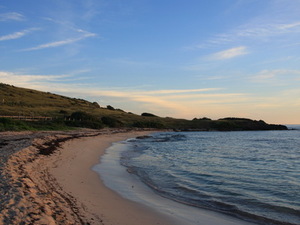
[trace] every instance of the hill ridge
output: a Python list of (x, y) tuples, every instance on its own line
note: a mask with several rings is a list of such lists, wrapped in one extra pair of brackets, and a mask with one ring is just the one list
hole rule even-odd
[[(27, 126), (39, 129), (39, 125), (43, 128), (46, 123), (50, 129), (54, 129), (58, 123), (61, 127), (86, 127), (90, 128), (115, 127), (128, 127), (170, 129), (174, 129), (180, 131), (204, 131), (219, 130), (223, 131), (242, 130), (286, 130), (286, 126), (268, 124), (261, 120), (257, 121), (244, 118), (235, 118), (229, 117), (217, 120), (212, 120), (206, 117), (198, 119), (196, 118), (192, 120), (170, 118), (170, 117), (163, 118), (150, 113), (145, 113), (138, 115), (118, 109), (116, 109), (109, 105), (105, 108), (99, 106), (98, 102), (90, 102), (86, 100), (77, 98), (73, 98), (48, 92), (39, 91), (32, 89), (17, 87), (8, 84), (0, 83), (0, 116), (2, 119), (2, 129), (0, 120), (0, 131), (8, 129), (3, 124), (6, 119), (6, 123), (12, 123), (12, 121), (7, 122), (7, 120), (30, 117), (32, 118), (31, 123), (27, 122)], [(48, 120), (36, 122), (37, 118), (51, 118), (52, 123)], [(12, 118), (3, 118), (11, 115)]]

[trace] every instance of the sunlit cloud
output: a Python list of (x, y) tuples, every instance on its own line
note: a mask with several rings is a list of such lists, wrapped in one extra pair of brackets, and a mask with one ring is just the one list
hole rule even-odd
[(27, 29), (20, 31), (10, 34), (2, 36), (0, 36), (0, 41), (4, 41), (18, 39), (26, 35), (27, 35), (33, 31), (38, 30), (40, 29), (38, 28), (29, 28), (31, 29)]
[(220, 90), (220, 88), (206, 88), (204, 89), (193, 89), (177, 90), (163, 90), (149, 91), (146, 93), (151, 94), (178, 94), (187, 93), (200, 92), (204, 92)]
[(216, 60), (221, 60), (234, 58), (239, 56), (248, 54), (247, 48), (244, 46), (239, 46), (241, 47), (237, 47), (229, 49), (215, 53), (209, 56), (209, 59)]
[(25, 20), (25, 18), (22, 14), (15, 12), (10, 12), (8, 13), (1, 13), (0, 16), (0, 21), (21, 21)]
[(179, 95), (171, 95), (163, 97), (166, 99), (172, 100), (176, 100), (183, 99), (181, 100), (188, 99), (194, 99), (198, 100), (205, 99), (217, 99), (219, 103), (220, 102), (224, 102), (224, 100), (228, 101), (232, 101), (233, 99), (238, 98), (243, 101), (246, 100), (245, 95), (248, 95), (244, 93), (220, 93), (216, 92), (218, 93), (212, 93), (194, 94), (182, 94), (178, 96)]
[(49, 83), (50, 82), (58, 82), (62, 80), (64, 78), (71, 77), (68, 75), (30, 75), (18, 74), (10, 72), (4, 71), (0, 71), (0, 78), (1, 82), (9, 84), (11, 84), (12, 81), (14, 85), (18, 85), (26, 87), (31, 87), (32, 85), (35, 87), (39, 87), (40, 84), (45, 84), (45, 88)]

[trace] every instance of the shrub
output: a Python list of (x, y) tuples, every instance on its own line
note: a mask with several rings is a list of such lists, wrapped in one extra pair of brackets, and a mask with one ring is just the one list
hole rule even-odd
[(102, 123), (110, 127), (122, 127), (124, 124), (120, 121), (116, 119), (111, 117), (106, 116), (101, 118)]
[(99, 129), (103, 128), (103, 123), (99, 120), (97, 121), (66, 121), (66, 125), (74, 127), (81, 127), (95, 129)]
[(29, 130), (33, 130), (33, 128), (27, 124), (27, 123), (23, 121), (19, 121), (8, 118), (0, 118), (0, 131), (16, 131)]
[(107, 105), (107, 109), (111, 110), (115, 110), (115, 108), (109, 105)]
[(93, 102), (92, 105), (96, 108), (100, 108), (100, 106), (97, 102)]
[(152, 122), (148, 121), (142, 122), (143, 121), (139, 121), (132, 124), (134, 125), (131, 126), (135, 127), (140, 128), (155, 128), (162, 129), (166, 127), (162, 124), (158, 122)]
[(153, 114), (149, 113), (144, 112), (146, 113), (142, 113), (141, 116), (150, 117), (159, 117)]
[(61, 114), (65, 114), (65, 115), (69, 113), (65, 110), (60, 110), (59, 113)]
[(77, 111), (78, 112), (73, 112), (70, 117), (71, 121), (66, 121), (67, 126), (82, 127), (96, 129), (98, 129), (103, 128), (103, 124), (100, 119), (85, 112)]
[(74, 112), (72, 113), (70, 118), (73, 120), (77, 120), (81, 121), (88, 120), (93, 120), (97, 119), (95, 118), (94, 117), (90, 115), (85, 112), (77, 111), (78, 112)]

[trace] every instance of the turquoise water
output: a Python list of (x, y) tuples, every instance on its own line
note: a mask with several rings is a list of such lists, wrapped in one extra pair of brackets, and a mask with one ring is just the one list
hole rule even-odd
[(261, 224), (300, 224), (300, 130), (291, 131), (263, 131), (241, 132), (181, 132), (157, 133), (148, 137), (137, 139), (132, 139), (126, 142), (126, 151), (121, 152), (121, 162), (131, 173), (135, 174), (156, 193), (166, 198), (197, 208), (203, 208), (215, 211), (245, 220)]

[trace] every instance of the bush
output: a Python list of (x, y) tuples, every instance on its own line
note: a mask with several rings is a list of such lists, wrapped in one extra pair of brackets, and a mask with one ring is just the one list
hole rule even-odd
[(120, 121), (116, 119), (111, 117), (106, 116), (101, 118), (102, 123), (110, 127), (122, 127), (124, 124)]
[(107, 105), (107, 109), (111, 110), (115, 110), (115, 108), (109, 105)]
[(201, 118), (198, 118), (200, 119), (194, 118), (193, 121), (200, 120), (207, 120), (211, 121), (212, 119), (205, 117)]
[(95, 129), (99, 129), (103, 128), (103, 123), (99, 120), (97, 121), (66, 121), (66, 125), (73, 127), (81, 127)]
[(83, 121), (86, 120), (93, 120), (97, 119), (95, 118), (94, 117), (90, 115), (85, 112), (77, 111), (78, 112), (74, 112), (72, 113), (70, 118), (73, 120)]
[(100, 108), (100, 106), (97, 102), (93, 102), (92, 105), (96, 108)]
[(60, 114), (64, 114), (65, 115), (69, 113), (65, 110), (60, 110), (59, 112)]
[(16, 131), (29, 130), (33, 130), (33, 128), (26, 123), (27, 122), (15, 120), (8, 118), (0, 118), (0, 131)]
[(66, 121), (67, 126), (82, 127), (96, 129), (98, 129), (103, 128), (103, 124), (100, 119), (99, 119), (96, 117), (85, 112), (77, 111), (78, 112), (73, 112), (70, 117), (71, 121)]
[(166, 127), (162, 124), (158, 122), (152, 122), (148, 121), (147, 123), (147, 121), (143, 122), (139, 121), (132, 124), (134, 125), (131, 126), (135, 127), (140, 128), (155, 128), (162, 129)]
[(150, 113), (142, 113), (141, 116), (150, 117), (159, 117), (155, 115)]

